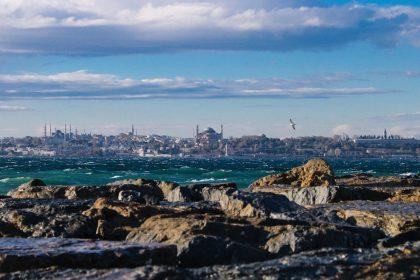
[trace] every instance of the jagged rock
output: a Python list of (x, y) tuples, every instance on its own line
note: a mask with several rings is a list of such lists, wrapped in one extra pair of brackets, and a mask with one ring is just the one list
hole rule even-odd
[(250, 185), (250, 189), (255, 188), (264, 187), (274, 185), (289, 185), (298, 187), (321, 186), (329, 186), (335, 184), (334, 173), (332, 169), (328, 163), (324, 160), (320, 159), (312, 159), (302, 166), (296, 167), (285, 173), (269, 175), (259, 179)]
[(391, 194), (376, 190), (364, 187), (355, 187), (333, 186), (324, 187), (322, 186), (317, 187), (297, 188), (281, 185), (273, 185), (273, 186), (253, 188), (250, 190), (253, 192), (267, 192), (284, 195), (290, 200), (297, 203), (297, 204), (304, 205), (323, 204), (343, 201), (360, 200), (382, 201), (391, 197)]
[(278, 255), (290, 254), (330, 247), (353, 248), (363, 248), (370, 247), (375, 244), (377, 240), (384, 237), (382, 231), (355, 227), (349, 227), (327, 224), (309, 225), (285, 225), (266, 227), (264, 229), (270, 233), (264, 248), (269, 252)]
[(347, 222), (359, 226), (364, 227), (377, 228), (383, 230), (387, 235), (394, 236), (406, 231), (408, 231), (420, 227), (420, 208), (418, 203), (393, 203), (386, 201), (352, 201), (348, 202), (344, 202), (313, 206), (308, 210), (313, 214), (321, 212), (326, 215), (331, 212)]
[(0, 228), (0, 236), (21, 236), (44, 237), (64, 237), (87, 238), (91, 238), (95, 237), (95, 223), (90, 219), (80, 214), (92, 205), (92, 201), (85, 200), (39, 199), (4, 199), (0, 201), (0, 222), (6, 226)]
[(415, 228), (415, 229), (404, 232), (397, 235), (389, 238), (383, 241), (380, 245), (384, 247), (393, 247), (404, 244), (405, 242), (409, 242), (420, 241), (420, 228)]
[(353, 186), (381, 187), (402, 187), (406, 186), (415, 187), (420, 187), (420, 177), (417, 175), (409, 178), (405, 177), (397, 176), (380, 176), (376, 177), (371, 174), (359, 173), (360, 174), (355, 174), (338, 177), (336, 179), (336, 183), (340, 185)]
[(53, 266), (57, 267), (86, 268), (134, 267), (149, 264), (174, 264), (176, 260), (176, 247), (169, 245), (146, 245), (123, 242), (96, 241), (92, 240), (51, 238), (37, 239), (11, 238), (0, 238), (0, 272), (6, 272), (49, 267)]
[(123, 190), (119, 192), (118, 196), (118, 200), (130, 202), (131, 201), (146, 204), (156, 204), (163, 200), (164, 197), (162, 192), (159, 188), (152, 186), (142, 186), (142, 187), (135, 190)]
[(270, 218), (288, 220), (312, 220), (312, 218), (302, 206), (288, 200), (286, 196), (269, 193), (260, 192), (258, 193), (253, 193), (241, 191), (237, 191), (229, 195), (225, 194), (221, 196), (220, 203), (221, 207), (229, 216), (243, 217), (263, 219)]
[(166, 195), (166, 200), (172, 202), (188, 202), (205, 200), (212, 201), (219, 201), (222, 194), (231, 193), (236, 190), (236, 183), (227, 183), (225, 184), (195, 184), (191, 185), (179, 186), (175, 188)]

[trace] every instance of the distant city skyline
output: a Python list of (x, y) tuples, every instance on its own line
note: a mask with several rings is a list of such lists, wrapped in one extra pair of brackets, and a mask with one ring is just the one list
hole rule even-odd
[[(0, 2), (0, 136), (42, 136), (44, 123), (63, 128), (65, 123), (71, 123), (74, 128), (107, 135), (130, 131), (132, 123), (140, 133), (192, 137), (195, 124), (217, 128), (223, 123), (226, 137), (265, 134), (269, 137), (328, 136), (345, 133), (349, 135), (380, 134), (385, 127), (390, 134), (420, 138), (420, 1), (320, 1), (316, 0), (244, 1), (146, 1), (74, 0), (63, 3), (59, 1), (20, 1), (6, 0)], [(289, 118), (297, 123), (296, 130), (290, 129)]]

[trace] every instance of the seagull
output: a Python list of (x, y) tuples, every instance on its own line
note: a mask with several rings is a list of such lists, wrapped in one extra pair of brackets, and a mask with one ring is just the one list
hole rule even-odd
[(293, 129), (293, 130), (297, 129), (296, 128), (295, 129), (296, 125), (291, 118), (290, 120), (289, 118), (290, 124), (290, 125)]

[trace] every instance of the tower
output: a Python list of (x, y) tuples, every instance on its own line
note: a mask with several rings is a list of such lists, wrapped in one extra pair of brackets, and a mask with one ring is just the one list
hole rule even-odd
[(49, 135), (51, 138), (52, 134), (52, 131), (51, 122), (49, 125)]
[(198, 143), (199, 131), (199, 125), (196, 125), (196, 132), (195, 137), (196, 143)]
[(47, 136), (47, 126), (48, 125), (44, 124), (44, 138), (48, 137)]
[(221, 129), (220, 136), (222, 140), (223, 138), (224, 131), (223, 128), (223, 124), (221, 124)]
[(134, 126), (132, 123), (131, 134), (133, 137), (134, 135), (135, 132), (134, 131)]
[(385, 140), (386, 138), (387, 140), (387, 132), (385, 128), (384, 130), (384, 136), (383, 134)]
[(72, 131), (71, 124), (69, 126), (69, 137), (71, 140), (72, 135)]

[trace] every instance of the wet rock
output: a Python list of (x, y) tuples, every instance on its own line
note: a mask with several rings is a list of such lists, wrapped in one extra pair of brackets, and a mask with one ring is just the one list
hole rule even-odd
[(352, 201), (348, 202), (344, 202), (313, 206), (309, 210), (311, 213), (320, 212), (327, 214), (332, 212), (347, 222), (359, 226), (364, 227), (377, 228), (383, 230), (387, 235), (394, 236), (406, 231), (408, 231), (420, 227), (420, 208), (418, 203), (393, 203), (386, 201)]
[(260, 192), (258, 193), (253, 193), (242, 191), (237, 191), (229, 195), (225, 194), (221, 196), (220, 203), (221, 207), (229, 216), (243, 217), (263, 219), (270, 218), (288, 220), (311, 220), (310, 216), (302, 206), (288, 200), (286, 196), (269, 193)]
[(0, 231), (0, 236), (21, 236), (44, 237), (64, 237), (91, 238), (95, 237), (95, 223), (90, 219), (82, 215), (82, 212), (87, 209), (92, 205), (92, 201), (88, 200), (82, 200), (42, 199), (4, 199), (0, 201), (0, 220), (5, 226)]
[(274, 185), (280, 185), (284, 184), (298, 187), (321, 186), (329, 186), (335, 184), (334, 173), (332, 169), (328, 163), (324, 160), (320, 159), (312, 159), (302, 166), (296, 167), (285, 173), (279, 174), (275, 174), (264, 177), (256, 181), (250, 185), (250, 189), (269, 186)]
[(176, 250), (175, 246), (167, 245), (146, 245), (121, 242), (100, 241), (76, 239), (67, 239), (55, 238), (35, 239), (13, 238), (0, 238), (0, 272), (6, 272), (30, 269), (51, 267), (90, 268), (134, 267), (149, 264), (174, 264), (176, 260)]
[(253, 188), (250, 190), (253, 192), (267, 192), (284, 195), (290, 200), (301, 205), (309, 205), (330, 203), (343, 201), (360, 200), (382, 201), (391, 197), (391, 194), (376, 190), (364, 187), (355, 187), (333, 186), (324, 187), (322, 186), (317, 187), (297, 188), (281, 185), (273, 185), (273, 186)]

